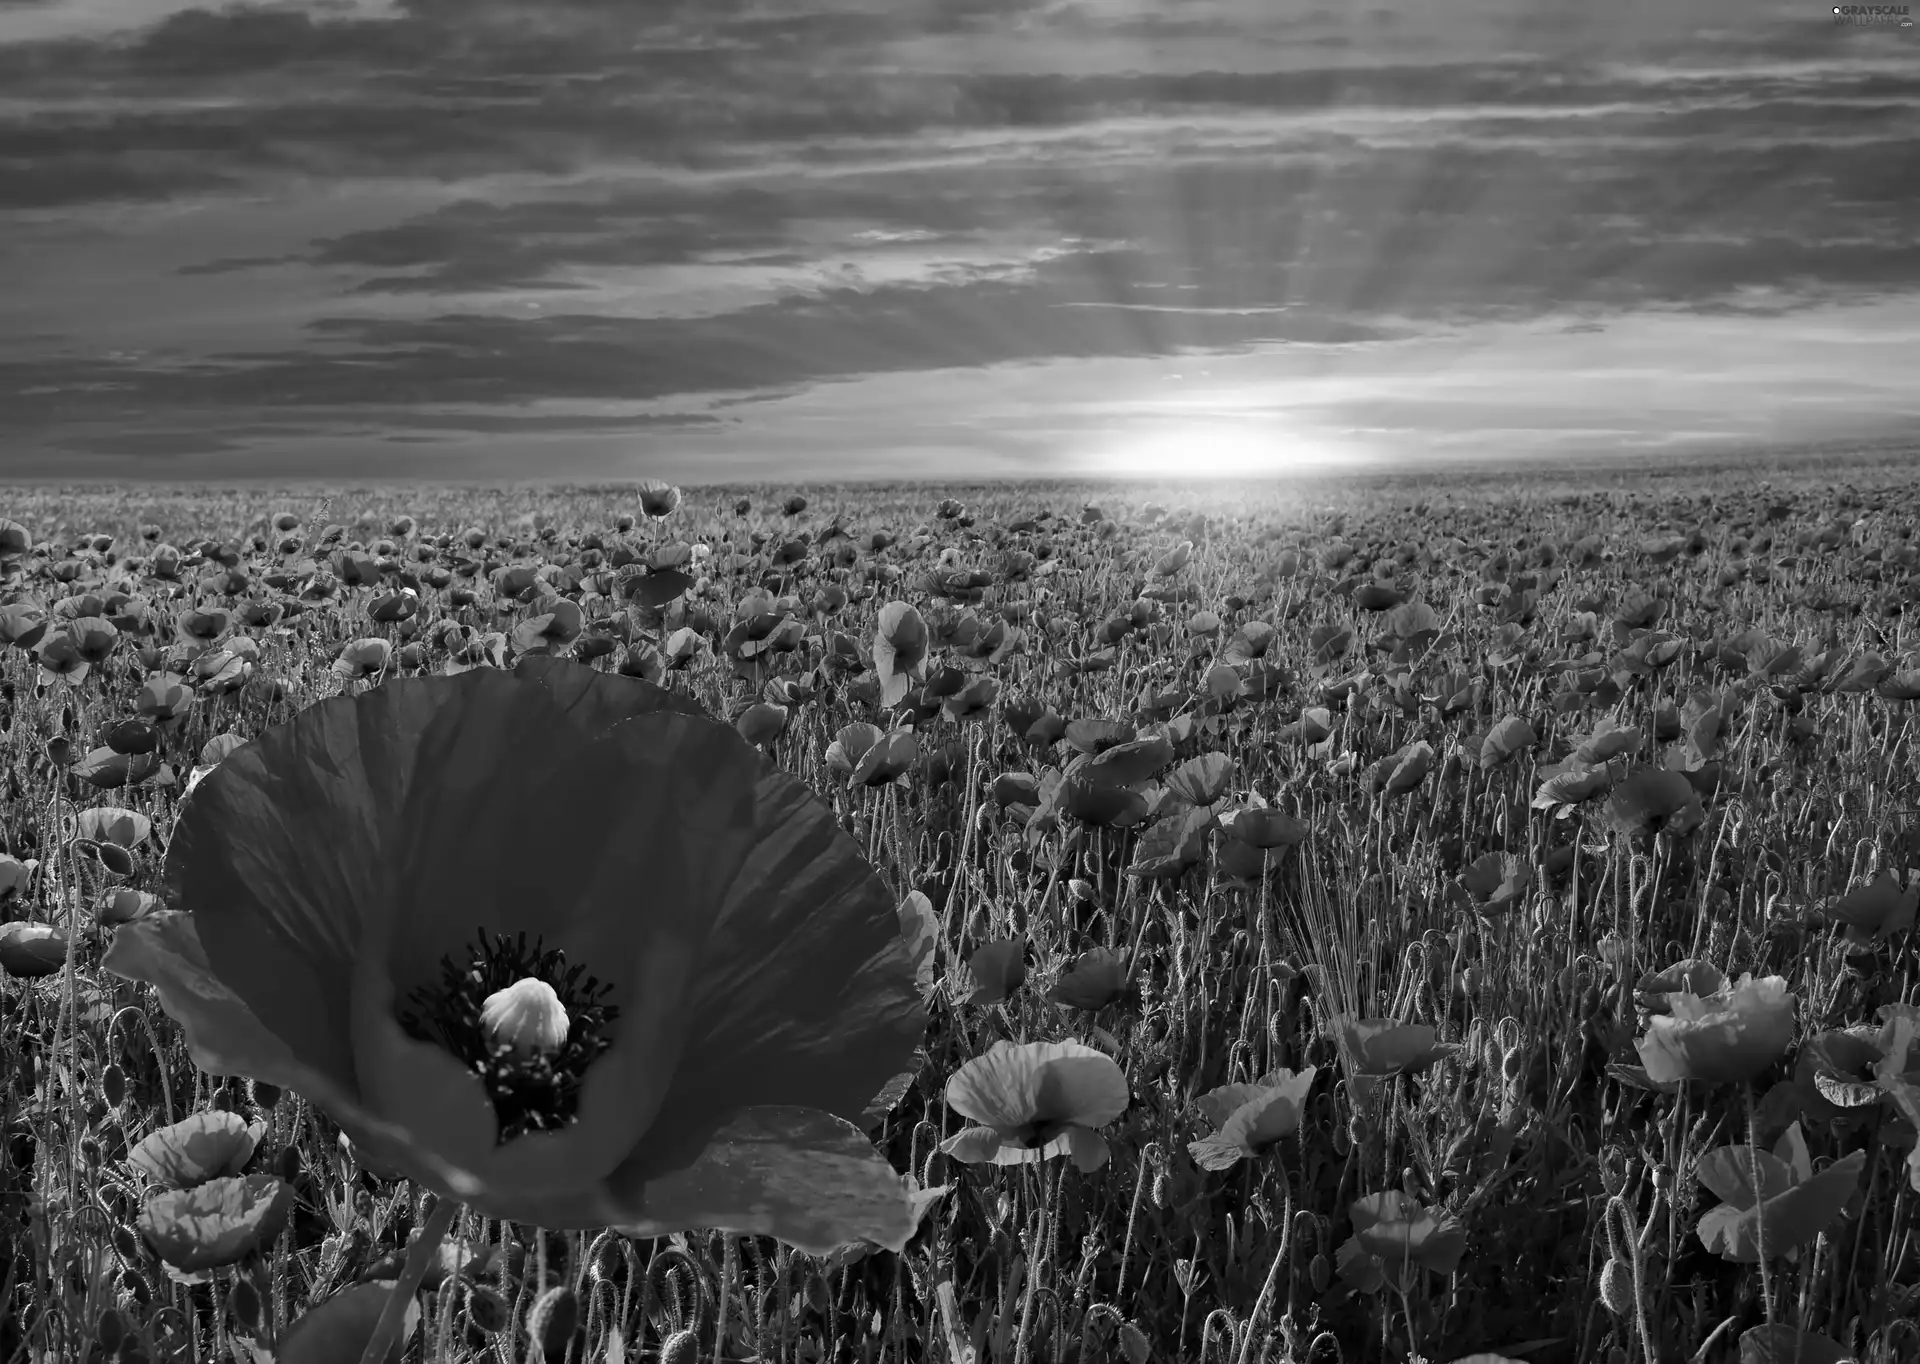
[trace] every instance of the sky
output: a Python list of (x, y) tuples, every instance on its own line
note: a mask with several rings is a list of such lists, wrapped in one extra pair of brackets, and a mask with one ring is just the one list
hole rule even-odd
[(1532, 461), (1920, 436), (1920, 29), (1800, 0), (1418, 0), (1337, 5), (1281, 0), (302, 0), (205, 6), (173, 0), (0, 0), (0, 476), (146, 479), (301, 478), (800, 480), (810, 478), (1268, 474), (1473, 459)]

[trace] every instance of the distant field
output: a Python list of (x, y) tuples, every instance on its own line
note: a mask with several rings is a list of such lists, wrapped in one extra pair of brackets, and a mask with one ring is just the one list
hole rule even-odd
[[(887, 887), (929, 1020), (909, 1075), (855, 1119), (927, 1199), (907, 1249), (804, 1255), (771, 1239), (704, 1233), (632, 1241), (462, 1215), (422, 1288), (411, 1359), (830, 1361), (1595, 1361), (1919, 1360), (1920, 1016), (1912, 932), (1920, 885), (1915, 798), (1920, 451), (1884, 450), (1550, 471), (1483, 468), (1267, 483), (641, 488), (23, 486), (0, 491), (0, 698), (9, 788), (0, 812), (0, 988), (4, 1025), (0, 1357), (56, 1361), (357, 1359), (291, 1324), (358, 1284), (395, 1280), (427, 1193), (344, 1153), (334, 1119), (294, 1090), (202, 1073), (153, 991), (100, 967), (114, 936), (169, 910), (165, 852), (190, 784), (320, 699), (546, 656), (642, 680), (697, 703), (813, 791)], [(960, 1114), (948, 1082), (998, 1043), (1079, 1042), (1070, 1076), (1023, 1051), (1025, 1116)], [(142, 1139), (213, 1109), (191, 1163), (227, 1203), (188, 1218)], [(566, 840), (524, 848), (525, 867), (575, 865), (617, 849)], [(778, 1015), (743, 965), (737, 991), (701, 1008)], [(297, 895), (305, 877), (258, 852), (254, 873)], [(1118, 1117), (1091, 1097), (1111, 1071), (1125, 1081)]]

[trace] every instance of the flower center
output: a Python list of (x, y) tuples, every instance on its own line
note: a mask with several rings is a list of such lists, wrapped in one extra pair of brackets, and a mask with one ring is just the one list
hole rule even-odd
[(576, 1121), (581, 1082), (590, 1063), (612, 1043), (605, 1030), (618, 1016), (618, 1007), (601, 1002), (610, 989), (577, 965), (568, 969), (562, 950), (543, 950), (540, 938), (529, 948), (526, 936), (490, 935), (481, 927), (463, 965), (443, 957), (440, 982), (413, 990), (396, 1020), (410, 1036), (440, 1045), (481, 1079), (500, 1123), (497, 1145), (527, 1132), (558, 1130)]
[[(1066, 1120), (1041, 1117), (1019, 1127), (1011, 1134), (1016, 1145), (1029, 1149), (1040, 1149), (1074, 1125)], [(1010, 1134), (1002, 1133), (1003, 1141)]]

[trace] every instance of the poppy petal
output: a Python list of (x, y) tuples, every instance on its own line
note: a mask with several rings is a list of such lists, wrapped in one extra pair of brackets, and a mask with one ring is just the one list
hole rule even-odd
[(1259, 1097), (1265, 1087), (1251, 1083), (1235, 1083), (1219, 1087), (1199, 1097), (1194, 1103), (1215, 1133), (1219, 1132), (1229, 1118), (1237, 1109)]
[(602, 672), (574, 661), (543, 654), (530, 654), (519, 658), (513, 670), (514, 678), (543, 686), (559, 708), (591, 735), (599, 736), (623, 721), (644, 714), (666, 711), (710, 719), (704, 708), (691, 697), (634, 677)]
[[(823, 804), (804, 785), (737, 741), (734, 751), (758, 773), (751, 855), (711, 860), (737, 872), (723, 907), (692, 1008), (733, 1029), (690, 1037), (686, 1070), (700, 1068), (699, 1056), (721, 1048), (753, 1050), (774, 1090), (749, 1094), (746, 1074), (734, 1067), (724, 1082), (724, 1109), (798, 1101), (852, 1118), (899, 1070), (924, 1031), (925, 1015), (896, 979), (903, 964), (911, 977), (912, 961), (900, 939), (898, 914), (878, 878)], [(596, 735), (663, 708), (705, 717), (697, 703), (675, 692), (564, 660), (529, 656), (514, 671), (547, 687), (572, 717)], [(848, 1033), (863, 1029), (857, 1019), (841, 1022), (844, 1004), (821, 987), (837, 979), (847, 1000), (880, 991), (868, 1004), (873, 1027), (904, 1041), (891, 1068), (841, 1055)], [(813, 1053), (814, 1060), (839, 1060), (844, 1075), (792, 1074), (790, 1058), (763, 1052), (770, 1013), (780, 1015), (783, 1040)], [(776, 925), (765, 920), (775, 903), (787, 906)], [(768, 995), (785, 994), (770, 1011)], [(675, 1091), (675, 1110), (687, 1095)]]
[(716, 1133), (698, 1157), (684, 1169), (648, 1180), (639, 1192), (643, 1216), (618, 1228), (631, 1236), (654, 1237), (695, 1228), (774, 1237), (806, 1253), (824, 1255), (841, 1246), (864, 1239), (899, 1252), (917, 1229), (918, 1217), (904, 1181), (854, 1125), (832, 1114), (795, 1106), (760, 1106), (741, 1111)]
[[(448, 781), (434, 803), (420, 802), (402, 818), (411, 865), (403, 876), (401, 901), (420, 908), (392, 925), (398, 944), (389, 952), (369, 940), (355, 987), (355, 1054), (369, 1102), (491, 1188), (576, 1189), (607, 1174), (629, 1156), (665, 1101), (689, 1022), (685, 991), (696, 976), (728, 877), (754, 844), (751, 808), (755, 759), (721, 725), (679, 714), (658, 713), (633, 719), (576, 750), (555, 749), (566, 770), (545, 773), (533, 755), (497, 749), (507, 770), (531, 774), (521, 786), (476, 793), (467, 803), (484, 822), (511, 811), (499, 835), (516, 826), (538, 842), (572, 831), (593, 854), (554, 865), (459, 854), (468, 845), (458, 816), (466, 788)], [(620, 1015), (608, 1030), (613, 1046), (586, 1071), (576, 1123), (558, 1132), (530, 1133), (496, 1148), (497, 1125), (480, 1081), (440, 1047), (408, 1038), (393, 1021), (399, 987), (457, 915), (491, 904), (488, 926), (504, 932), (544, 928), (573, 961), (605, 979)], [(442, 929), (420, 928), (429, 906), (443, 918)], [(605, 909), (637, 895), (639, 902), (620, 914)], [(382, 959), (393, 962), (391, 979), (377, 969)], [(861, 1103), (888, 1078), (882, 1074)]]
[(1072, 1041), (1019, 1044), (1004, 1040), (964, 1065), (950, 1078), (946, 1090), (946, 1105), (964, 1117), (1008, 1133), (1036, 1123), (1068, 1122), (1093, 1128), (1112, 1120), (1125, 1110), (1130, 1098), (1124, 1075), (1112, 1059), (1094, 1048)]
[(179, 1025), (194, 1064), (211, 1075), (246, 1075), (296, 1092), (326, 1107), (330, 1098), (351, 1100), (353, 1077), (350, 1066), (344, 1073), (329, 1073), (316, 1067), (310, 1058), (299, 1057), (215, 976), (209, 964), (194, 915), (165, 910), (117, 928), (101, 963), (104, 970), (154, 987), (165, 1013)]
[(360, 1146), (383, 1164), (398, 1167), (402, 1153), (412, 1153), (413, 1168), (425, 1170), (430, 1184), (464, 1194), (475, 1190), (429, 1152), (416, 1150), (409, 1133), (372, 1117), (357, 1101), (351, 1075), (340, 1077), (321, 1071), (264, 1026), (242, 1001), (213, 975), (191, 915), (168, 911), (118, 928), (101, 964), (105, 970), (153, 986), (165, 1012), (180, 1028), (192, 1060), (202, 1071), (215, 1075), (242, 1075), (295, 1092), (326, 1111)]
[(1300, 1123), (1300, 1104), (1293, 1094), (1278, 1089), (1269, 1089), (1234, 1112), (1220, 1130), (1219, 1138), (1256, 1152), (1298, 1130)]
[(963, 1129), (938, 1147), (939, 1153), (968, 1164), (991, 1163), (1002, 1147), (1002, 1140), (998, 1130), (990, 1126), (974, 1125)]
[(391, 887), (383, 883), (378, 851), (418, 772), (417, 756), (437, 715), (448, 708), (448, 698), (512, 683), (499, 673), (480, 672), (426, 684), (402, 679), (358, 696), (323, 700), (236, 750), (203, 780), (175, 823), (166, 860), (167, 902), (192, 913), (213, 976), (229, 985), (268, 1030), (282, 1039), (307, 1063), (350, 1085), (349, 990), (365, 916), (390, 904)]
[(1109, 1149), (1105, 1138), (1097, 1132), (1085, 1127), (1075, 1125), (1070, 1127), (1062, 1134), (1075, 1167), (1082, 1173), (1090, 1173), (1105, 1165), (1109, 1157)]
[[(700, 925), (711, 919), (730, 856), (749, 841), (752, 768), (720, 725), (670, 713), (650, 714), (627, 739), (593, 735), (560, 712), (541, 689), (492, 670), (476, 670), (490, 682), (457, 694), (443, 691), (446, 702), (416, 739), (415, 778), (406, 798), (387, 814), (381, 834), (399, 856), (389, 895), (389, 961), (399, 999), (439, 979), (443, 956), (463, 964), (478, 925), (495, 934), (535, 936), (612, 987), (610, 1002), (625, 1010), (623, 975), (655, 920)], [(645, 912), (608, 913), (607, 904), (631, 897), (637, 888), (644, 894)], [(563, 855), (527, 856), (529, 846)]]
[[(745, 1107), (797, 1105), (826, 1111), (856, 1122), (890, 1078), (909, 1068), (927, 1022), (894, 898), (827, 807), (799, 781), (765, 761), (724, 729), (726, 741), (760, 768), (750, 839), (718, 865), (732, 876), (687, 997), (690, 1032), (659, 1122), (649, 1131), (634, 1157), (660, 1170), (689, 1162), (731, 1115)], [(615, 735), (657, 720), (621, 725)]]

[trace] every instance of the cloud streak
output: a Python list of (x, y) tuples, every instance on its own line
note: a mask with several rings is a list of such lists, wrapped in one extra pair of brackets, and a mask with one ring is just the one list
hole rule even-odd
[[(1201, 0), (1170, 8), (1115, 0), (822, 0), (818, 3), (423, 0), (187, 6), (156, 0), (0, 2), (0, 475), (429, 472), (437, 476), (792, 474), (1124, 467), (1210, 439), (1246, 465), (1435, 457), (1466, 448), (1507, 455), (1920, 433), (1902, 351), (1920, 295), (1920, 55), (1912, 30), (1842, 28), (1805, 4), (1692, 3), (1580, 9), (1510, 0), (1346, 10)], [(1194, 384), (1207, 371), (1204, 399), (1142, 409), (1126, 395)]]

